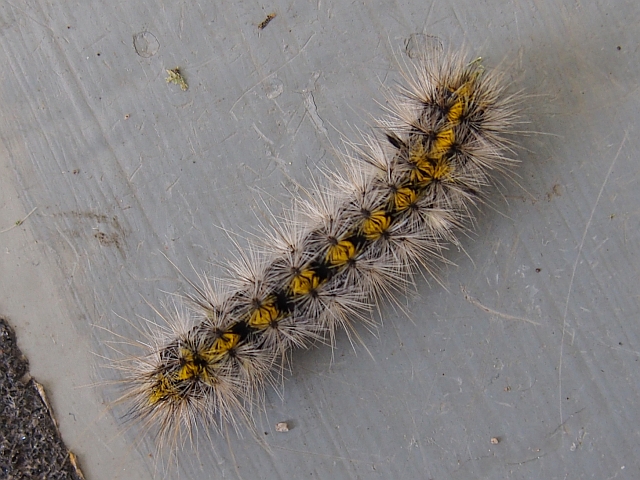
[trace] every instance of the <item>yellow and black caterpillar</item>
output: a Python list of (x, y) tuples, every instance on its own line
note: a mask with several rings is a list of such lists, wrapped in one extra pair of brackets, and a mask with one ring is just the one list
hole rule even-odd
[(188, 299), (190, 308), (167, 319), (169, 327), (152, 339), (150, 350), (117, 366), (125, 372), (126, 390), (121, 400), (132, 402), (128, 415), (173, 445), (190, 436), (196, 428), (241, 423), (252, 425), (252, 410), (263, 403), (265, 385), (277, 382), (292, 347), (307, 347), (317, 340), (332, 339), (337, 326), (349, 329), (354, 321), (372, 322), (370, 311), (379, 299), (403, 290), (420, 267), (430, 270), (447, 244), (457, 243), (455, 232), (468, 227), (475, 207), (489, 183), (489, 173), (512, 166), (510, 133), (518, 122), (518, 96), (507, 94), (502, 74), (485, 72), (479, 59), (470, 62), (461, 54), (426, 51), (403, 74), (406, 85), (388, 96), (387, 115), (378, 123), (383, 134), (369, 137), (349, 155), (344, 155), (345, 175), (331, 174), (327, 186), (318, 189), (304, 199), (297, 198), (287, 220), (279, 222), (273, 231), (265, 231), (265, 246), (253, 248), (230, 267), (236, 275), (224, 281), (205, 280)]

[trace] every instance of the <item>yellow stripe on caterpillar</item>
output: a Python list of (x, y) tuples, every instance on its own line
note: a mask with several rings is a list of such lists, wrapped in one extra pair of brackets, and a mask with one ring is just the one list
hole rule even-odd
[(419, 185), (424, 186), (434, 181), (449, 180), (453, 171), (451, 164), (450, 159), (442, 155), (441, 157), (433, 159), (426, 159), (415, 167), (411, 172), (410, 179), (415, 183)]
[(401, 212), (405, 210), (414, 205), (417, 200), (418, 196), (416, 191), (408, 187), (404, 187), (396, 190), (393, 194), (393, 207), (397, 212)]
[(458, 98), (450, 107), (447, 114), (447, 118), (450, 125), (454, 126), (460, 123), (467, 106), (468, 97), (464, 96)]
[(217, 360), (222, 355), (234, 348), (239, 342), (241, 337), (240, 334), (235, 333), (225, 332), (220, 335), (209, 349), (202, 352), (201, 357), (209, 362)]
[(236, 346), (240, 340), (240, 334), (225, 332), (215, 339), (212, 346), (200, 352), (195, 353), (186, 347), (181, 350), (181, 357), (182, 365), (175, 379), (181, 381), (196, 378), (207, 377), (207, 365), (214, 363)]
[(355, 257), (356, 253), (356, 247), (350, 240), (342, 240), (333, 245), (330, 246), (325, 258), (328, 263), (333, 266), (342, 266)]
[(180, 369), (176, 377), (176, 381), (182, 381), (191, 379), (195, 378), (199, 378), (206, 375), (206, 371), (204, 359), (197, 358), (187, 362)]
[(289, 288), (293, 295), (307, 295), (318, 287), (320, 283), (320, 279), (314, 270), (310, 269), (307, 269), (302, 271), (293, 278), (290, 283)]
[(443, 157), (439, 157), (433, 167), (433, 171), (432, 178), (436, 180), (443, 180), (448, 179), (451, 175), (453, 169), (451, 165), (450, 159)]
[(419, 166), (425, 162), (428, 162), (428, 153), (423, 143), (421, 137), (419, 141), (414, 142), (410, 145), (409, 150), (408, 161), (412, 164)]
[(454, 92), (456, 95), (456, 100), (449, 108), (447, 115), (448, 120), (452, 126), (458, 125), (461, 121), (470, 100), (472, 99), (473, 89), (475, 81), (475, 76), (473, 79), (465, 83)]
[(438, 132), (434, 132), (434, 138), (429, 150), (426, 149), (422, 138), (420, 137), (413, 141), (409, 147), (409, 153), (408, 158), (409, 162), (421, 168), (426, 163), (434, 163), (433, 159), (440, 157), (448, 153), (455, 143), (455, 134), (453, 128), (449, 127), (444, 130)]
[(361, 229), (364, 236), (371, 241), (378, 239), (389, 227), (391, 223), (391, 219), (387, 212), (383, 210), (380, 210), (373, 212), (363, 221)]
[(277, 321), (281, 314), (281, 313), (277, 306), (277, 302), (275, 297), (271, 296), (259, 303), (257, 307), (250, 313), (249, 322), (248, 322), (251, 327), (262, 330), (269, 327), (274, 321)]
[(430, 152), (431, 156), (440, 156), (445, 154), (449, 152), (455, 141), (455, 135), (452, 127), (437, 133)]
[(157, 376), (158, 378), (158, 382), (152, 389), (148, 397), (148, 401), (151, 406), (161, 401), (170, 397), (178, 396), (178, 392), (174, 385), (169, 379), (166, 375), (161, 374)]

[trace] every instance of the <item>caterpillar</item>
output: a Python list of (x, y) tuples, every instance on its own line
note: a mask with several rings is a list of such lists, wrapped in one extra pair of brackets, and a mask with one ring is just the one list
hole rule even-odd
[(260, 230), (264, 243), (238, 255), (229, 266), (232, 276), (224, 280), (201, 277), (202, 283), (189, 282), (194, 290), (171, 314), (160, 314), (168, 324), (145, 342), (146, 352), (120, 361), (115, 366), (123, 372), (124, 391), (118, 402), (128, 402), (128, 419), (156, 432), (161, 444), (181, 445), (201, 428), (223, 431), (226, 425), (254, 427), (253, 411), (263, 409), (265, 389), (282, 381), (293, 348), (307, 348), (318, 341), (332, 343), (337, 329), (352, 331), (356, 322), (374, 323), (372, 312), (380, 301), (404, 292), (418, 272), (434, 273), (448, 245), (460, 245), (456, 235), (473, 225), (475, 211), (495, 173), (508, 172), (517, 162), (513, 158), (515, 125), (519, 124), (519, 93), (508, 93), (504, 74), (485, 70), (480, 59), (469, 61), (464, 52), (445, 52), (424, 48), (401, 69), (404, 84), (387, 93), (385, 112), (372, 134), (363, 134), (360, 144), (350, 143), (350, 151), (341, 154), (344, 173), (329, 172), (324, 186), (314, 186), (305, 197), (294, 198), (292, 208), (270, 228)]

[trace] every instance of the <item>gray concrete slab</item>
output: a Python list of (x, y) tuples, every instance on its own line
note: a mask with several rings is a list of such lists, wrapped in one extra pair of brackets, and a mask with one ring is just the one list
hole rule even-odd
[[(488, 65), (507, 69), (516, 89), (525, 88), (531, 133), (522, 140), (517, 184), (508, 182), (479, 216), (477, 233), (464, 241), (465, 252), (449, 252), (456, 265), (443, 276), (449, 291), (422, 283), (405, 303), (408, 315), (387, 305), (377, 338), (362, 331), (372, 356), (340, 335), (334, 353), (327, 347), (296, 353), (283, 398), (269, 391), (264, 429), (269, 452), (248, 436), (207, 439), (181, 453), (175, 474), (187, 478), (387, 478), (631, 479), (640, 477), (638, 273), (638, 105), (640, 6), (634, 0), (578, 2), (470, 2), (270, 2), (80, 2), (11, 0), (0, 5), (0, 105), (0, 232), (0, 313), (11, 320), (34, 376), (47, 388), (66, 445), (78, 455), (87, 479), (159, 477), (152, 439), (121, 431), (121, 421), (106, 406), (113, 394), (91, 385), (109, 377), (99, 355), (110, 355), (105, 329), (136, 339), (138, 317), (155, 317), (150, 306), (187, 287), (161, 252), (186, 272), (192, 266), (215, 275), (234, 247), (224, 228), (244, 236), (269, 211), (281, 211), (296, 183), (308, 186), (319, 168), (333, 164), (332, 148), (379, 113), (383, 86), (393, 86), (404, 43), (413, 33), (436, 36), (451, 49), (465, 44)], [(165, 82), (166, 69), (179, 66), (190, 86), (187, 92)], [(287, 433), (274, 432), (277, 421), (288, 421), (293, 428)], [(265, 29), (257, 28), (271, 11), (278, 14)]]

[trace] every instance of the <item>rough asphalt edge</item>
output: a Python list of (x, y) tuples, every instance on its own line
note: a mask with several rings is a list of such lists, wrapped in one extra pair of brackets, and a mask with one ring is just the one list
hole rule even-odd
[(61, 438), (52, 410), (45, 396), (44, 388), (30, 376), (28, 360), (18, 348), (14, 331), (4, 318), (0, 316), (0, 477), (12, 480), (25, 479), (43, 479), (52, 480), (63, 479), (84, 480), (75, 455), (67, 449)]

